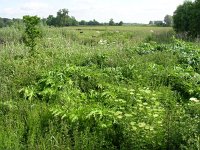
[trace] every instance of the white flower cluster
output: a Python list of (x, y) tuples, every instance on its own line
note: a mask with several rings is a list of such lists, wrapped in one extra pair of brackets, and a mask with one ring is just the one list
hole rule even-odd
[(193, 97), (189, 99), (190, 101), (198, 103), (199, 101), (200, 103), (200, 100), (199, 100), (196, 98)]
[(98, 43), (102, 45), (103, 45), (107, 44), (107, 40), (105, 40), (101, 39)]

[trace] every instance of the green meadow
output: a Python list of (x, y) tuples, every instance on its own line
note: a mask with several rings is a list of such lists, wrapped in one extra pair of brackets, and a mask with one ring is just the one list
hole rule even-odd
[(187, 42), (177, 38), (172, 28), (166, 27), (140, 26), (99, 26), (93, 27), (85, 26), (56, 28), (52, 27), (41, 27), (42, 35), (37, 42), (35, 56), (29, 55), (29, 48), (25, 46), (23, 37), (24, 35), (22, 27), (16, 27), (0, 28), (0, 150), (115, 150), (193, 150), (200, 150), (200, 46), (197, 41)]

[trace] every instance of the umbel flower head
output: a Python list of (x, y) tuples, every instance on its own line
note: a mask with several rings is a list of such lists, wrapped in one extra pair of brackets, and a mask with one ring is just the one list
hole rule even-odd
[(190, 101), (198, 103), (199, 102), (200, 102), (197, 98), (192, 97), (192, 98), (189, 99)]

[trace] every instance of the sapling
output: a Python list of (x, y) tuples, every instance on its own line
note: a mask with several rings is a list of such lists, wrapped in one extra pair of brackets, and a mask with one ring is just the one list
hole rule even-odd
[(40, 31), (38, 25), (40, 22), (40, 18), (36, 16), (23, 16), (23, 21), (25, 24), (25, 45), (30, 48), (30, 54), (33, 55), (34, 55), (35, 51), (35, 47), (37, 44), (37, 39), (41, 36), (41, 32)]

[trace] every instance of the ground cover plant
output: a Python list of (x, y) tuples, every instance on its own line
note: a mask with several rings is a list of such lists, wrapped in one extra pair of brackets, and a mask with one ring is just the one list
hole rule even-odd
[(138, 150), (145, 149), (196, 150), (200, 149), (200, 78), (200, 46), (194, 42), (185, 42), (177, 38), (171, 28), (155, 27), (136, 27), (132, 26), (112, 27), (73, 27), (57, 28), (41, 27), (41, 38), (34, 47), (34, 55), (30, 55), (30, 50), (23, 42), (23, 28), (10, 27), (0, 29), (0, 65), (0, 149), (37, 149), (41, 150), (52, 149), (86, 150), (101, 149), (116, 149), (121, 150), (134, 149)]

